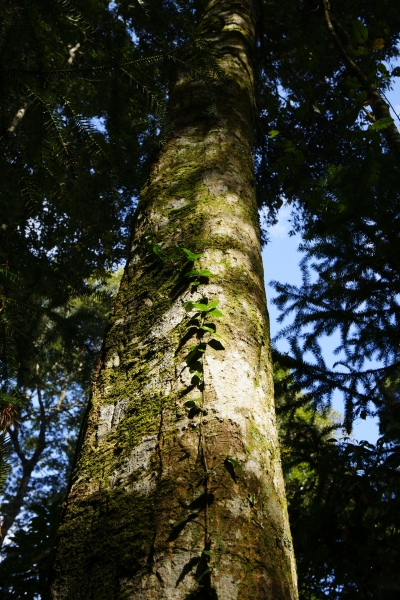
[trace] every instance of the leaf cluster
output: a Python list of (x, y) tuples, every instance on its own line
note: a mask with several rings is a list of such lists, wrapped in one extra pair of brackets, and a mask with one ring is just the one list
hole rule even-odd
[[(336, 0), (331, 3), (330, 14), (339, 40), (358, 70), (354, 71), (342, 54), (328, 28), (324, 13), (324, 3), (280, 1), (260, 2), (261, 15), (256, 60), (256, 99), (258, 112), (256, 126), (256, 160), (257, 190), (259, 206), (268, 208), (266, 215), (267, 224), (273, 222), (285, 199), (295, 205), (307, 208), (308, 191), (325, 173), (329, 165), (346, 166), (353, 160), (363, 160), (369, 151), (379, 150), (381, 146), (388, 147), (382, 123), (371, 126), (371, 108), (366, 109), (373, 85), (385, 99), (385, 93), (397, 76), (397, 70), (385, 66), (398, 56), (398, 44), (400, 28), (399, 15), (394, 3), (350, 0)], [(364, 51), (359, 56), (350, 56), (352, 48), (358, 48), (361, 43)], [(375, 40), (384, 40), (379, 48)]]

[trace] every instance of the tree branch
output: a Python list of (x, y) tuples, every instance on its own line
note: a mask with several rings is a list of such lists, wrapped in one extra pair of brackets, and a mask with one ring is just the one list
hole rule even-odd
[(17, 428), (12, 428), (14, 429), (9, 428), (8, 433), (12, 442), (15, 451), (17, 455), (23, 466), (28, 462), (28, 460), (24, 454), (20, 445), (18, 437), (18, 432)]
[(20, 108), (15, 115), (9, 128), (8, 127), (8, 132), (10, 133), (14, 133), (22, 120), (26, 112), (27, 107), (27, 103), (24, 103), (23, 107)]
[(41, 455), (46, 445), (46, 430), (47, 422), (45, 409), (40, 388), (38, 386), (37, 392), (40, 414), (40, 426), (37, 444), (34, 452), (29, 460), (24, 454), (18, 439), (18, 433), (16, 429), (10, 429), (9, 432), (14, 448), (22, 464), (23, 474), (20, 481), (15, 495), (8, 505), (8, 509), (5, 515), (2, 530), (3, 535), (0, 539), (0, 548), (8, 532), (14, 523), (22, 507), (28, 492), (29, 483), (33, 472), (39, 461)]
[[(362, 71), (349, 55), (348, 50), (353, 50), (350, 42), (346, 50), (343, 45), (333, 26), (329, 10), (330, 8), (329, 0), (324, 0), (324, 14), (326, 23), (329, 31), (335, 44), (342, 56), (345, 64), (358, 80), (368, 94), (367, 99), (374, 113), (376, 121), (387, 118), (392, 118), (390, 112), (389, 106), (383, 99), (377, 88), (373, 84), (369, 85), (367, 78)], [(400, 159), (400, 134), (395, 124), (394, 123), (381, 130), (384, 136), (390, 149), (399, 161)], [(342, 26), (339, 27), (343, 30)]]

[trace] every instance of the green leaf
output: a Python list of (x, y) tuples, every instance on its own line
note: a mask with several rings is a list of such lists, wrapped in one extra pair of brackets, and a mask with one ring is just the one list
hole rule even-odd
[(194, 303), (191, 301), (186, 301), (188, 302), (184, 302), (183, 305), (186, 312), (188, 312), (192, 311), (194, 307)]
[(370, 125), (368, 129), (373, 131), (385, 129), (394, 123), (394, 121), (392, 117), (386, 117), (376, 121), (376, 122)]
[(360, 44), (364, 44), (367, 41), (368, 37), (368, 30), (366, 26), (362, 23), (359, 21), (353, 21), (352, 26), (352, 33), (355, 41)]
[(177, 521), (172, 524), (172, 527), (175, 528), (179, 526), (184, 523), (186, 523), (187, 519), (183, 519), (178, 521)]
[(272, 139), (276, 137), (278, 134), (279, 136), (279, 131), (277, 130), (272, 130), (268, 132), (268, 135), (270, 139)]
[(294, 142), (290, 140), (285, 139), (280, 142), (280, 146), (284, 148), (285, 148), (285, 152), (294, 152), (295, 150), (295, 146)]
[(193, 306), (194, 308), (203, 312), (207, 311), (208, 306), (202, 303), (193, 303)]
[(228, 455), (226, 458), (227, 461), (231, 463), (234, 467), (238, 468), (242, 468), (242, 467), (241, 463), (232, 457)]
[(209, 311), (208, 314), (209, 315), (217, 317), (221, 317), (223, 314), (219, 309), (216, 309)]
[(227, 343), (229, 342), (223, 337), (219, 334), (215, 332), (213, 332), (213, 337), (223, 340), (226, 344)]
[(211, 551), (207, 550), (203, 550), (202, 553), (203, 554), (207, 556), (212, 557), (214, 556), (214, 553)]
[(202, 327), (201, 325), (201, 329), (206, 331), (212, 334), (216, 334), (215, 333), (214, 329), (211, 328), (207, 326), (203, 325)]
[(211, 301), (213, 302), (209, 302), (207, 306), (208, 309), (211, 309), (215, 307), (219, 304), (219, 301)]
[(159, 256), (164, 253), (160, 246), (156, 244), (157, 245), (154, 245), (152, 249), (155, 254)]
[(398, 77), (400, 76), (400, 67), (395, 67), (391, 73), (391, 76)]
[(196, 254), (195, 254), (191, 251), (185, 248), (182, 248), (186, 255), (188, 260), (192, 262), (203, 256), (204, 253)]
[(155, 255), (165, 262), (167, 261), (167, 257), (165, 254), (164, 250), (157, 244), (156, 244), (152, 246), (152, 250)]
[(202, 276), (207, 277), (205, 276), (210, 276), (213, 274), (207, 269), (204, 269), (200, 270), (192, 270), (188, 272), (183, 276), (188, 277), (196, 276), (197, 277)]
[(190, 551), (194, 551), (194, 548), (195, 550), (197, 544), (203, 537), (203, 533), (200, 533), (200, 534), (195, 540), (193, 544), (190, 549)]
[(193, 376), (195, 376), (199, 378), (201, 380), (203, 376), (201, 372), (197, 371), (193, 371)]
[(365, 47), (364, 46), (360, 46), (356, 49), (349, 49), (348, 51), (351, 56), (356, 57), (363, 55), (364, 55), (365, 51)]
[(199, 274), (200, 274), (198, 270), (192, 270), (184, 274), (185, 277), (199, 276)]
[(197, 403), (201, 402), (202, 400), (202, 398), (196, 398), (194, 399), (188, 399), (184, 404), (184, 406), (188, 408), (192, 408), (197, 407)]
[(377, 70), (382, 74), (388, 74), (388, 72), (387, 68), (383, 63), (379, 63), (377, 66)]
[(224, 544), (220, 538), (218, 537), (217, 533), (213, 531), (212, 533), (211, 531), (211, 535), (216, 541), (224, 553), (226, 554), (226, 549)]

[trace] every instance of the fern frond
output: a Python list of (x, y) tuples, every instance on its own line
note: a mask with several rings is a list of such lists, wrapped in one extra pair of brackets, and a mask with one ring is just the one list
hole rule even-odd
[(128, 61), (121, 63), (120, 67), (137, 66), (142, 66), (142, 65), (146, 66), (153, 65), (161, 63), (164, 59), (164, 55), (162, 54), (159, 54), (151, 56), (142, 58)]
[(80, 116), (69, 101), (65, 99), (64, 104), (66, 114), (70, 119), (79, 135), (85, 140), (87, 149), (94, 155), (97, 154), (102, 156), (108, 164), (111, 164), (110, 155), (105, 144), (103, 142), (104, 138), (99, 134), (88, 120)]
[(55, 112), (58, 103), (58, 99), (48, 95), (47, 96), (40, 90), (34, 88), (27, 82), (22, 79), (18, 75), (14, 74), (13, 81), (22, 91), (24, 95), (31, 99), (32, 104), (39, 104), (42, 109), (43, 113), (48, 118), (42, 120), (42, 125), (49, 137), (56, 145), (52, 150), (51, 155), (60, 158), (64, 157), (65, 163), (68, 167), (71, 163), (71, 153), (69, 148), (69, 144), (63, 133), (63, 125), (60, 114), (58, 117)]
[(120, 66), (120, 70), (136, 88), (141, 90), (146, 99), (149, 103), (151, 108), (152, 108), (158, 116), (164, 113), (166, 103), (162, 94), (157, 90), (152, 89), (141, 81), (131, 73)]
[(80, 2), (78, 9), (78, 4), (69, 0), (56, 0), (61, 9), (61, 14), (71, 23), (75, 26), (78, 26), (86, 35), (95, 33), (95, 24), (90, 22), (86, 16), (84, 16), (81, 10), (82, 6)]

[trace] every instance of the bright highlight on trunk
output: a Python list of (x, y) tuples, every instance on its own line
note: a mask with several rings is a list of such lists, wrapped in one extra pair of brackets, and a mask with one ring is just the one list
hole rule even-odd
[[(223, 600), (246, 599), (293, 600), (297, 598), (295, 568), (287, 516), (274, 413), (272, 372), (252, 156), (254, 103), (252, 65), (256, 15), (252, 0), (216, 0), (207, 2), (198, 30), (213, 45), (223, 77), (210, 89), (186, 74), (179, 77), (171, 95), (172, 133), (141, 194), (126, 271), (112, 313), (94, 385), (78, 461), (61, 525), (52, 593), (54, 599), (216, 599)], [(210, 110), (215, 101), (217, 113)]]

